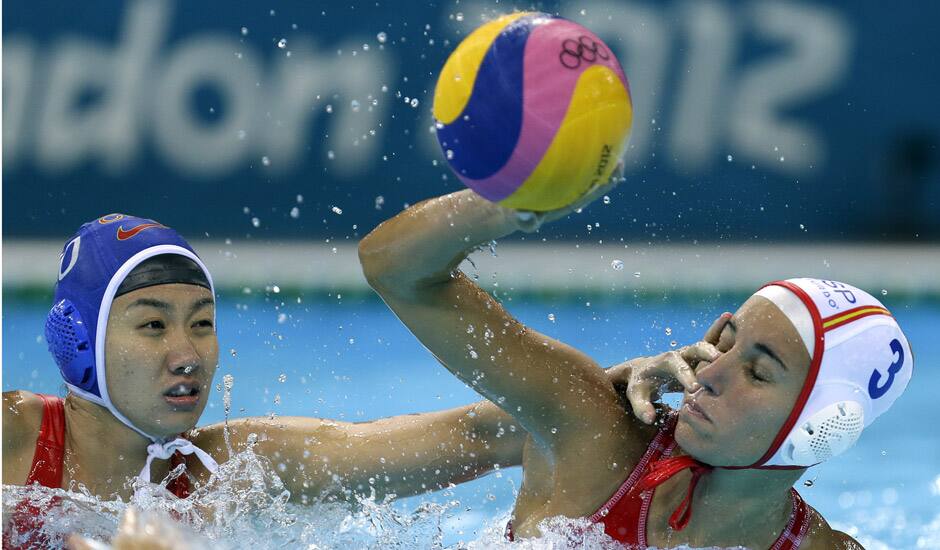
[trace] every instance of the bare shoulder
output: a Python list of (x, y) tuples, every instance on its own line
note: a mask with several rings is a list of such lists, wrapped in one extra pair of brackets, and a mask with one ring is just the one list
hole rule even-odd
[(800, 546), (801, 549), (817, 550), (864, 550), (864, 547), (849, 535), (843, 532), (833, 529), (823, 517), (813, 508), (809, 506), (809, 516), (810, 524), (803, 542)]
[(25, 482), (34, 452), (35, 446), (42, 420), (43, 408), (41, 397), (33, 393), (21, 389), (3, 393), (2, 424), (3, 428), (2, 451), (4, 456), (3, 465), (3, 484), (21, 484)]
[(41, 424), (43, 412), (43, 406), (41, 398), (36, 394), (23, 390), (16, 390), (3, 393), (3, 408), (2, 412), (3, 432), (3, 449), (5, 453), (11, 450), (34, 443)]

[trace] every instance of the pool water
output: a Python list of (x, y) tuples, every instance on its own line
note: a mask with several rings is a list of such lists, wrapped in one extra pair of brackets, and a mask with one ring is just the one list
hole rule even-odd
[[(255, 293), (233, 292), (220, 296), (217, 316), (222, 353), (217, 382), (226, 374), (233, 375), (232, 416), (303, 415), (354, 421), (447, 408), (479, 400), (478, 396), (443, 369), (376, 297), (322, 294)], [(796, 488), (835, 527), (855, 536), (867, 548), (940, 548), (940, 427), (936, 397), (940, 381), (940, 347), (930, 346), (935, 329), (940, 326), (940, 309), (936, 303), (885, 299), (910, 339), (916, 358), (915, 375), (905, 395), (863, 435), (858, 444), (844, 455), (808, 471)], [(604, 366), (640, 355), (649, 355), (696, 341), (714, 318), (724, 310), (733, 310), (740, 301), (724, 296), (645, 299), (565, 296), (536, 299), (517, 297), (504, 302), (524, 323), (586, 351)], [(334, 532), (317, 538), (320, 548), (350, 544), (341, 535), (364, 523), (375, 540), (368, 543), (356, 539), (361, 546), (385, 546), (381, 541), (396, 540), (402, 547), (455, 546), (489, 547), (496, 544), (521, 478), (520, 468), (508, 468), (452, 490), (404, 499), (391, 506), (365, 502), (368, 515), (290, 508), (290, 514), (318, 516), (304, 528)], [(47, 305), (5, 295), (3, 310), (3, 390), (24, 389), (36, 392), (62, 393), (64, 387), (41, 334)], [(213, 391), (201, 425), (223, 420), (222, 391)], [(272, 547), (287, 543), (260, 536)], [(293, 532), (291, 542), (310, 541)], [(232, 538), (227, 542), (235, 547), (246, 539)], [(535, 547), (550, 547), (548, 539)]]

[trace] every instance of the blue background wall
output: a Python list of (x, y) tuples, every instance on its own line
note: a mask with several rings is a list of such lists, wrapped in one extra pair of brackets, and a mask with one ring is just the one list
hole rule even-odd
[(547, 238), (594, 238), (685, 242), (732, 238), (766, 243), (782, 240), (940, 240), (940, 176), (937, 165), (940, 116), (936, 70), (940, 41), (932, 27), (940, 16), (938, 3), (829, 2), (709, 1), (535, 3), (401, 2), (113, 1), (87, 0), (83, 2), (3, 2), (3, 230), (6, 237), (65, 237), (81, 222), (115, 210), (153, 217), (195, 238), (355, 238), (411, 202), (460, 188), (445, 165), (431, 130), (430, 105), (437, 72), (458, 42), (486, 18), (518, 8), (557, 12), (590, 26), (616, 50), (632, 83), (636, 113), (626, 183), (611, 194), (611, 202), (546, 230)]

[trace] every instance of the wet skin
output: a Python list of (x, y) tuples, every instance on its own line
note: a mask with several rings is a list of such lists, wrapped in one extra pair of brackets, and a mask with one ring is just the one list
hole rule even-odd
[(768, 448), (789, 414), (804, 383), (810, 364), (810, 357), (795, 327), (773, 303), (760, 296), (751, 296), (722, 328), (717, 346), (722, 355), (714, 362), (700, 364), (696, 369), (696, 378), (702, 387), (694, 393), (685, 395), (676, 430), (676, 441), (685, 452), (708, 464), (731, 466), (745, 466), (755, 463)]

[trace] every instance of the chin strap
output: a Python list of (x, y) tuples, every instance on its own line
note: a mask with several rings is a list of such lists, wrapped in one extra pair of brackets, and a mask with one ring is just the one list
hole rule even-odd
[(151, 443), (147, 448), (147, 457), (146, 462), (139, 476), (141, 480), (151, 483), (151, 474), (150, 470), (152, 461), (156, 459), (168, 460), (177, 451), (185, 455), (195, 454), (207, 470), (214, 474), (218, 472), (218, 464), (209, 454), (196, 446), (190, 441), (181, 437), (179, 437), (171, 441), (163, 443), (157, 442)]
[(669, 526), (676, 531), (680, 531), (688, 525), (692, 512), (692, 500), (695, 488), (703, 475), (713, 470), (713, 467), (703, 463), (687, 455), (676, 457), (671, 457), (659, 460), (651, 464), (647, 472), (638, 482), (637, 489), (642, 492), (652, 489), (660, 485), (686, 468), (691, 469), (692, 477), (685, 497), (669, 518)]

